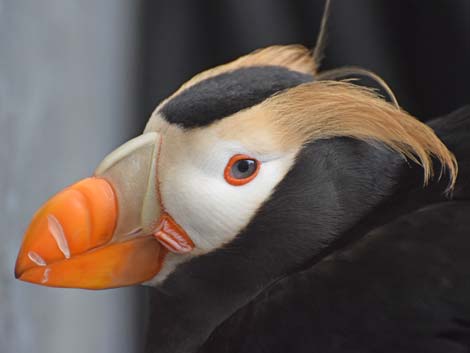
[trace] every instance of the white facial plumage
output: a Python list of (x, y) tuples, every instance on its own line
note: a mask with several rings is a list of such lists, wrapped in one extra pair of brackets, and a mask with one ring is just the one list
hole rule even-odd
[[(248, 149), (238, 141), (221, 138), (215, 129), (208, 127), (185, 130), (176, 125), (169, 125), (159, 115), (154, 115), (146, 130), (157, 131), (161, 137), (161, 143), (157, 166), (157, 175), (162, 207), (184, 229), (195, 244), (193, 251), (187, 254), (167, 254), (159, 274), (145, 284), (154, 285), (161, 283), (178, 265), (194, 257), (216, 250), (233, 240), (255, 215), (260, 206), (267, 200), (293, 164), (297, 152), (274, 152), (262, 155)], [(224, 171), (231, 157), (237, 154), (247, 155), (259, 161), (260, 167), (257, 176), (247, 184), (238, 186), (232, 185), (225, 180)]]

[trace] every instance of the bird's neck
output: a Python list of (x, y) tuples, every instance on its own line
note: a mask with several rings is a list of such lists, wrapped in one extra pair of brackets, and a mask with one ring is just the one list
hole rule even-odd
[(362, 231), (372, 224), (369, 217), (377, 207), (381, 207), (404, 186), (399, 186), (405, 173), (408, 180), (413, 180), (406, 188), (418, 185), (421, 180), (409, 178), (409, 167), (405, 161), (388, 150), (371, 146), (365, 143), (346, 138), (317, 141), (302, 150), (295, 165), (244, 231), (229, 245), (212, 253), (198, 257), (178, 267), (159, 288), (152, 291), (151, 315), (148, 335), (149, 341), (148, 352), (193, 352), (204, 343), (213, 331), (233, 313), (247, 304), (266, 288), (279, 279), (317, 261), (351, 230), (358, 226)]

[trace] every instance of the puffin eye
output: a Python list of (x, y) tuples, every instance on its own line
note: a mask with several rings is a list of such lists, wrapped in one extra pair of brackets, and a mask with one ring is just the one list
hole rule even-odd
[(224, 176), (227, 182), (233, 185), (238, 186), (243, 185), (249, 182), (255, 178), (259, 171), (260, 163), (255, 159), (245, 155), (238, 154), (233, 156), (228, 163), (226, 167), (224, 172)]

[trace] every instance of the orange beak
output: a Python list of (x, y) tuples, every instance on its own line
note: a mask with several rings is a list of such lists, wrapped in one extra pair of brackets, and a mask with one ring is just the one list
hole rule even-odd
[(47, 286), (98, 289), (117, 287), (136, 284), (150, 279), (157, 274), (161, 266), (163, 255), (162, 248), (159, 243), (153, 236), (137, 237), (121, 241), (112, 241), (117, 219), (117, 201), (112, 186), (102, 178), (88, 178), (73, 185), (59, 193), (46, 203), (35, 215), (25, 235), (16, 263), (15, 276), (22, 280)]
[(152, 230), (157, 228), (161, 213), (156, 187), (156, 158), (158, 154), (160, 138), (157, 133), (148, 133), (128, 142), (106, 157), (95, 173), (95, 177), (85, 179), (67, 188), (53, 197), (37, 211), (25, 235), (16, 263), (15, 276), (21, 280), (48, 286), (99, 289), (118, 287), (136, 284), (152, 279), (159, 271), (167, 251), (153, 235)]

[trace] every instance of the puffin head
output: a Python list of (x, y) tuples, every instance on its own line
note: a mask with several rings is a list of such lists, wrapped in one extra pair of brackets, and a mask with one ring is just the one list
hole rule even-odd
[(432, 176), (432, 158), (437, 159), (455, 177), (455, 159), (429, 127), (377, 96), (373, 91), (345, 82), (318, 80), (315, 63), (309, 51), (302, 46), (274, 46), (251, 53), (232, 62), (201, 73), (186, 83), (156, 108), (142, 134), (126, 143), (104, 158), (93, 176), (73, 184), (53, 197), (38, 210), (26, 232), (16, 263), (15, 276), (22, 280), (47, 286), (103, 289), (144, 283), (159, 287), (167, 284), (166, 290), (191, 293), (203, 282), (208, 293), (216, 287), (229, 297), (236, 292), (244, 292), (234, 302), (240, 303), (269, 283), (312, 257), (376, 205), (381, 197), (391, 190), (405, 158), (422, 166), (425, 181)]

